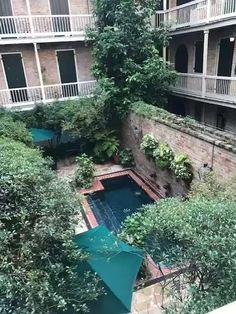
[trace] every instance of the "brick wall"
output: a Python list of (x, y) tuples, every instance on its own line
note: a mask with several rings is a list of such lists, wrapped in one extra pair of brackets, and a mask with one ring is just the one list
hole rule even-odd
[[(30, 0), (30, 4), (31, 10), (32, 15), (49, 15), (50, 13), (50, 4), (49, 0)], [(69, 0), (70, 12), (72, 14), (88, 14), (90, 11), (90, 0)], [(12, 0), (13, 14), (16, 15), (26, 15), (28, 14), (27, 9), (26, 0)]]
[[(89, 47), (85, 47), (84, 43), (71, 43), (45, 44), (40, 44), (39, 55), (41, 67), (42, 72), (45, 85), (55, 84), (59, 84), (60, 80), (57, 65), (56, 50), (65, 49), (75, 49), (77, 66), (78, 74), (78, 81), (88, 81), (93, 79), (90, 71), (91, 65), (91, 53)], [(8, 45), (4, 46), (0, 46), (0, 53), (21, 52), (25, 69), (26, 77), (28, 86), (36, 86), (40, 85), (38, 73), (34, 51), (33, 46), (29, 44), (30, 45), (20, 45), (14, 46)], [(6, 84), (3, 73), (3, 66), (4, 65), (0, 64), (0, 89), (7, 89)]]
[[(158, 185), (162, 194), (165, 194), (167, 185), (171, 186), (171, 195), (184, 195), (188, 189), (182, 182), (177, 182), (174, 176), (167, 171), (156, 170), (155, 165), (151, 162), (149, 162), (139, 148), (143, 135), (148, 134), (153, 134), (159, 142), (168, 143), (175, 153), (184, 153), (188, 155), (191, 160), (194, 172), (194, 177), (198, 179), (198, 169), (205, 163), (212, 165), (215, 172), (221, 177), (226, 178), (230, 176), (234, 170), (236, 172), (236, 153), (221, 147), (217, 144), (213, 144), (214, 139), (206, 135), (206, 139), (195, 137), (192, 135), (176, 129), (162, 123), (144, 118), (132, 112), (124, 123), (122, 133), (122, 142), (124, 147), (128, 147), (132, 149), (135, 159), (137, 168), (140, 173), (147, 178)], [(157, 177), (152, 178), (156, 171)]]

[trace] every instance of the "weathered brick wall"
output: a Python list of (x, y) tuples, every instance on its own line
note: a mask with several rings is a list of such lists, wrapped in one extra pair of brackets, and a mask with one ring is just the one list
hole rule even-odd
[[(134, 113), (131, 113), (123, 125), (122, 138), (123, 147), (128, 147), (132, 149), (135, 159), (137, 169), (142, 175), (158, 185), (162, 194), (165, 194), (167, 185), (171, 186), (171, 195), (184, 195), (188, 188), (181, 182), (177, 182), (174, 176), (170, 172), (157, 170), (157, 173), (154, 163), (148, 161), (143, 153), (139, 148), (143, 135), (148, 134), (153, 134), (159, 142), (168, 143), (175, 153), (184, 153), (188, 155), (192, 164), (195, 179), (198, 179), (198, 170), (206, 163), (213, 167), (214, 171), (221, 177), (226, 178), (236, 171), (236, 153), (213, 144), (214, 139), (206, 135), (205, 140), (176, 129), (162, 123), (144, 118)], [(154, 173), (156, 172), (157, 177), (153, 178)]]
[[(50, 15), (50, 7), (49, 0), (30, 0), (30, 6), (32, 15)], [(69, 0), (70, 13), (73, 14), (87, 14), (89, 13), (91, 9), (90, 7), (91, 5), (89, 0)], [(28, 14), (27, 9), (26, 0), (12, 0), (12, 6), (14, 15), (26, 15)]]
[[(72, 43), (44, 44), (40, 44), (40, 48), (38, 51), (40, 60), (41, 68), (45, 85), (56, 84), (60, 83), (56, 54), (56, 50), (65, 49), (75, 49), (78, 75), (78, 81), (88, 81), (93, 79), (90, 69), (91, 67), (91, 53), (90, 48), (85, 46), (84, 43), (76, 43), (72, 42)], [(33, 45), (25, 45), (11, 46), (13, 45), (0, 46), (0, 53), (21, 52), (24, 66), (25, 70), (26, 79), (29, 86), (36, 86), (40, 85), (38, 73), (34, 51)], [(3, 64), (0, 64), (0, 89), (6, 89), (7, 87), (5, 79), (3, 73)]]

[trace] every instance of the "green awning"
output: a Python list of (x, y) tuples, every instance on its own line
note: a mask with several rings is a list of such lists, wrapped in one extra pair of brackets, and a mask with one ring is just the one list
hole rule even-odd
[(86, 262), (90, 268), (101, 278), (101, 281), (106, 293), (90, 306), (90, 313), (95, 314), (124, 314), (129, 313), (131, 309), (132, 295), (133, 289), (137, 275), (144, 257), (143, 251), (137, 248), (124, 243), (113, 234), (104, 226), (101, 225), (84, 233), (76, 235), (75, 242), (80, 249), (84, 249), (90, 256)]
[(54, 136), (55, 136), (55, 132), (51, 130), (45, 129), (31, 128), (29, 130), (33, 138), (33, 141), (36, 143), (38, 143), (53, 140)]

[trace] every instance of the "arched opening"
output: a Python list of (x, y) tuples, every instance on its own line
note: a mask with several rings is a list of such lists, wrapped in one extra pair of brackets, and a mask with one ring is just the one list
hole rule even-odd
[(180, 45), (177, 49), (175, 56), (175, 70), (178, 72), (183, 73), (187, 73), (188, 71), (188, 53), (187, 49), (185, 45)]

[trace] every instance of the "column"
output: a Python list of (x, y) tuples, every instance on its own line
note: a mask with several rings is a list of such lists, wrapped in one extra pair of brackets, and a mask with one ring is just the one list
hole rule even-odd
[(37, 43), (33, 43), (35, 55), (37, 67), (40, 83), (40, 85), (42, 93), (42, 98), (44, 104), (46, 100), (46, 99), (44, 87), (43, 78), (41, 68), (39, 57), (37, 45)]
[[(164, 18), (164, 24), (166, 21), (166, 16), (167, 4), (167, 0), (163, 0), (163, 4)], [(163, 59), (165, 63), (167, 59), (166, 51), (166, 47), (164, 46), (163, 46)]]
[(33, 38), (34, 36), (34, 30), (33, 21), (31, 13), (30, 0), (26, 0), (27, 10), (27, 11), (29, 18), (30, 28), (32, 36)]
[(204, 37), (203, 54), (203, 69), (202, 86), (202, 97), (205, 97), (206, 91), (206, 81), (207, 71), (208, 57), (208, 53), (209, 35), (209, 30), (205, 30), (204, 33)]

